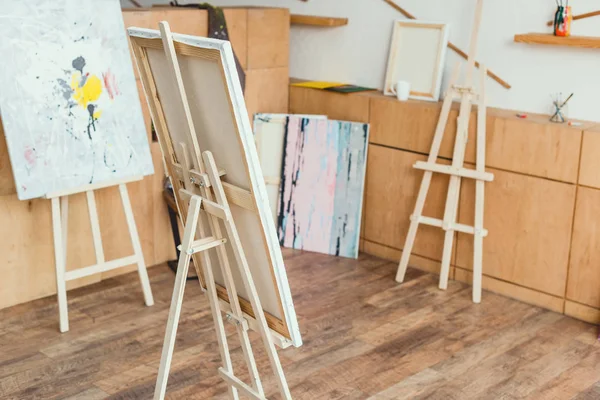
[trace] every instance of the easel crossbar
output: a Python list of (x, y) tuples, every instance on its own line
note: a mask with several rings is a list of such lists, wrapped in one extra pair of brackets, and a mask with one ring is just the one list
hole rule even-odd
[[(222, 206), (212, 201), (203, 198), (201, 204), (206, 212), (223, 220), (228, 220), (230, 219), (228, 210), (227, 210)], [(184, 198), (191, 199), (194, 195), (194, 193), (185, 189), (180, 189), (180, 195)]]
[[(228, 241), (223, 238), (219, 239), (215, 239), (213, 236), (194, 241), (191, 246), (189, 250), (189, 254), (193, 254), (213, 248), (226, 243)], [(182, 245), (178, 245), (178, 250), (182, 251), (183, 249)]]
[(218, 369), (218, 371), (221, 378), (231, 385), (235, 387), (242, 393), (250, 398), (254, 400), (264, 400), (267, 398), (260, 395), (246, 384), (237, 378), (226, 371), (222, 367)]
[(494, 177), (492, 173), (485, 172), (481, 172), (461, 167), (459, 168), (448, 165), (443, 165), (420, 161), (418, 161), (412, 166), (416, 169), (440, 173), (453, 176), (456, 176), (489, 182), (493, 181)]
[(69, 281), (103, 272), (106, 272), (115, 269), (134, 264), (138, 263), (138, 257), (134, 255), (129, 256), (107, 262), (73, 270), (65, 272), (65, 280)]
[[(436, 227), (443, 228), (443, 220), (435, 218), (425, 216), (421, 216), (415, 217), (414, 215), (410, 217), (411, 221), (416, 221), (421, 224)], [(446, 230), (450, 230), (468, 234), (475, 235), (477, 230), (472, 226), (467, 225), (458, 223), (454, 223), (449, 226)], [(488, 233), (487, 229), (482, 229), (481, 232), (476, 233), (482, 237), (487, 237)]]

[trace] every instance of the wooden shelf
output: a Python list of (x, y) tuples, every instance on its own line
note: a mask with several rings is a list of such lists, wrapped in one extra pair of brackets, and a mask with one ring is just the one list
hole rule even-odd
[(559, 37), (552, 34), (536, 33), (528, 33), (526, 34), (521, 34), (515, 35), (514, 40), (516, 42), (531, 44), (563, 46), (600, 49), (600, 37), (571, 36), (569, 37)]
[(291, 14), (291, 25), (307, 25), (311, 26), (332, 27), (343, 26), (348, 24), (348, 18), (325, 17), (305, 15)]

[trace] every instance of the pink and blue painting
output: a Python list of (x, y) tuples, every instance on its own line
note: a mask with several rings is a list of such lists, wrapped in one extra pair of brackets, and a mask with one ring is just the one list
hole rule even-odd
[(55, 192), (69, 191), (89, 185), (152, 174), (153, 166), (119, 2), (118, 0), (28, 0), (0, 2), (0, 53), (5, 59), (0, 65), (0, 110), (18, 195), (22, 200), (45, 196)]
[(277, 227), (281, 246), (352, 258), (358, 258), (358, 253), (369, 130), (368, 124), (311, 118), (290, 115), (285, 132), (281, 179), (278, 208)]

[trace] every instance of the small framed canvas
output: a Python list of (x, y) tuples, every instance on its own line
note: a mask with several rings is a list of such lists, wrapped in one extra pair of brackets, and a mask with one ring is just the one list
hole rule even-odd
[(435, 101), (439, 100), (443, 72), (448, 40), (448, 24), (431, 22), (398, 20), (394, 24), (384, 88), (384, 95), (395, 95), (393, 91), (395, 84), (399, 81), (408, 81), (411, 86), (410, 97), (416, 99)]

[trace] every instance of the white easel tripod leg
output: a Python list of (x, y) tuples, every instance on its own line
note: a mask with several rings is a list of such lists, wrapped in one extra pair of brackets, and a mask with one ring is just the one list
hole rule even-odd
[[(232, 247), (236, 261), (240, 267), (240, 274), (245, 288), (248, 294), (250, 302), (255, 313), (255, 317), (258, 324), (259, 330), (274, 374), (283, 399), (287, 400), (291, 400), (291, 394), (276, 349), (274, 345), (263, 309), (247, 261), (237, 230), (231, 219), (229, 219), (224, 222), (229, 237), (232, 242)], [(212, 184), (217, 202), (224, 207), (229, 208), (226, 196), (220, 181), (220, 177), (211, 151), (204, 151), (203, 157), (211, 183)]]
[[(66, 243), (68, 228), (68, 197), (64, 196), (61, 198), (53, 198), (51, 199), (54, 245), (57, 295), (59, 310), (60, 332), (67, 332), (69, 328), (65, 273), (66, 267)], [(61, 212), (61, 202), (62, 204), (62, 215)]]
[(120, 184), (119, 189), (122, 202), (131, 239), (134, 251), (137, 261), (138, 272), (143, 292), (145, 303), (148, 306), (152, 306), (154, 303), (146, 267), (135, 221), (127, 188), (125, 184)]
[(201, 202), (200, 198), (195, 197), (190, 200), (190, 208), (188, 216), (188, 222), (185, 227), (177, 270), (173, 293), (172, 297), (164, 342), (162, 352), (157, 381), (155, 386), (154, 399), (159, 400), (164, 399), (167, 385), (169, 371), (175, 343), (176, 335), (182, 304), (189, 265), (191, 256), (188, 251), (190, 250), (195, 236), (195, 229), (199, 217)]

